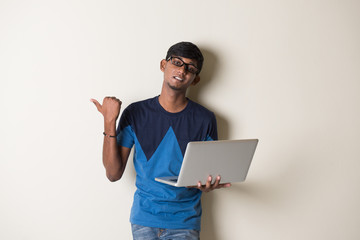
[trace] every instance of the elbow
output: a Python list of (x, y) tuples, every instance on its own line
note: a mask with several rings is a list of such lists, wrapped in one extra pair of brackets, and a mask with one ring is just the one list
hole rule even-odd
[(111, 182), (115, 182), (119, 180), (121, 178), (109, 178), (108, 176), (108, 180)]
[(109, 181), (111, 182), (115, 182), (121, 179), (122, 175), (123, 174), (113, 174), (107, 173), (106, 175)]

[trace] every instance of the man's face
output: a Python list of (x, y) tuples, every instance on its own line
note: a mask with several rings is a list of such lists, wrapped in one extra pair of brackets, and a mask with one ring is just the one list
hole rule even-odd
[(196, 60), (185, 58), (178, 56), (173, 56), (167, 60), (162, 60), (160, 68), (163, 73), (164, 71), (164, 79), (165, 83), (172, 89), (178, 91), (185, 91), (190, 85), (194, 85), (199, 82), (200, 78), (196, 73), (197, 68), (197, 64)]

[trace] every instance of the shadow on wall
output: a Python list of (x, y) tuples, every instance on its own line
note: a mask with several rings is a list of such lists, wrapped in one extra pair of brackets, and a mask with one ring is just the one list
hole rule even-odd
[[(193, 86), (188, 89), (187, 96), (192, 100), (204, 106), (213, 111), (211, 106), (207, 106), (206, 102), (203, 102), (199, 99), (204, 99), (208, 98), (207, 96), (203, 98), (201, 96), (202, 92), (206, 92), (206, 88), (214, 82), (213, 78), (217, 75), (216, 72), (219, 66), (216, 55), (208, 49), (201, 48), (205, 60), (201, 74), (200, 73), (201, 81), (195, 86)], [(215, 194), (203, 194), (202, 199), (202, 205), (203, 211), (201, 229), (201, 239), (212, 240), (217, 240), (221, 239), (216, 230), (214, 215), (213, 214), (213, 210), (216, 206), (215, 198)], [(229, 139), (229, 128), (228, 121), (224, 117), (219, 114), (215, 112), (216, 118), (217, 119), (218, 135), (219, 139)]]
[[(198, 102), (201, 97), (201, 92), (204, 92), (208, 86), (212, 84), (214, 81), (213, 79), (215, 75), (216, 77), (216, 72), (218, 68), (218, 60), (216, 56), (213, 52), (208, 49), (205, 49), (201, 48), (201, 52), (203, 53), (204, 58), (204, 62), (203, 67), (200, 74), (200, 81), (197, 85), (193, 86), (190, 87), (187, 92), (187, 96), (191, 99), (196, 102)], [(206, 107), (206, 102), (201, 104), (205, 104), (204, 106)]]
[[(210, 50), (205, 48), (200, 47), (204, 57), (204, 63), (203, 68), (200, 74), (200, 82), (195, 86), (191, 86), (188, 90), (187, 97), (196, 102), (199, 103), (213, 112), (212, 106), (208, 106), (206, 102), (202, 102), (201, 99), (206, 99), (211, 96), (206, 96), (206, 89), (212, 84), (216, 83), (216, 79), (214, 80), (214, 76), (217, 76), (217, 71), (219, 68), (219, 64), (218, 59), (214, 53)], [(218, 136), (220, 140), (229, 138), (229, 130), (228, 121), (222, 116), (219, 113), (215, 112), (218, 128)], [(202, 97), (202, 93), (204, 93), (205, 97)]]

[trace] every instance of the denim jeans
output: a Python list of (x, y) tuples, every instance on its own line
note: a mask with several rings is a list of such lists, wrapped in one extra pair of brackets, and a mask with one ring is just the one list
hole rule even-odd
[(190, 240), (199, 240), (200, 235), (199, 231), (187, 229), (164, 229), (160, 228), (146, 227), (134, 224), (132, 224), (132, 229), (133, 239), (136, 240)]

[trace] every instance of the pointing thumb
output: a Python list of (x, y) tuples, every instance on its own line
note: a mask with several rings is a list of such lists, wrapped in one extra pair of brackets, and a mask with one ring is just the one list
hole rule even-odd
[(95, 99), (90, 99), (91, 102), (94, 103), (94, 104), (98, 110), (99, 112), (101, 109), (101, 104)]

